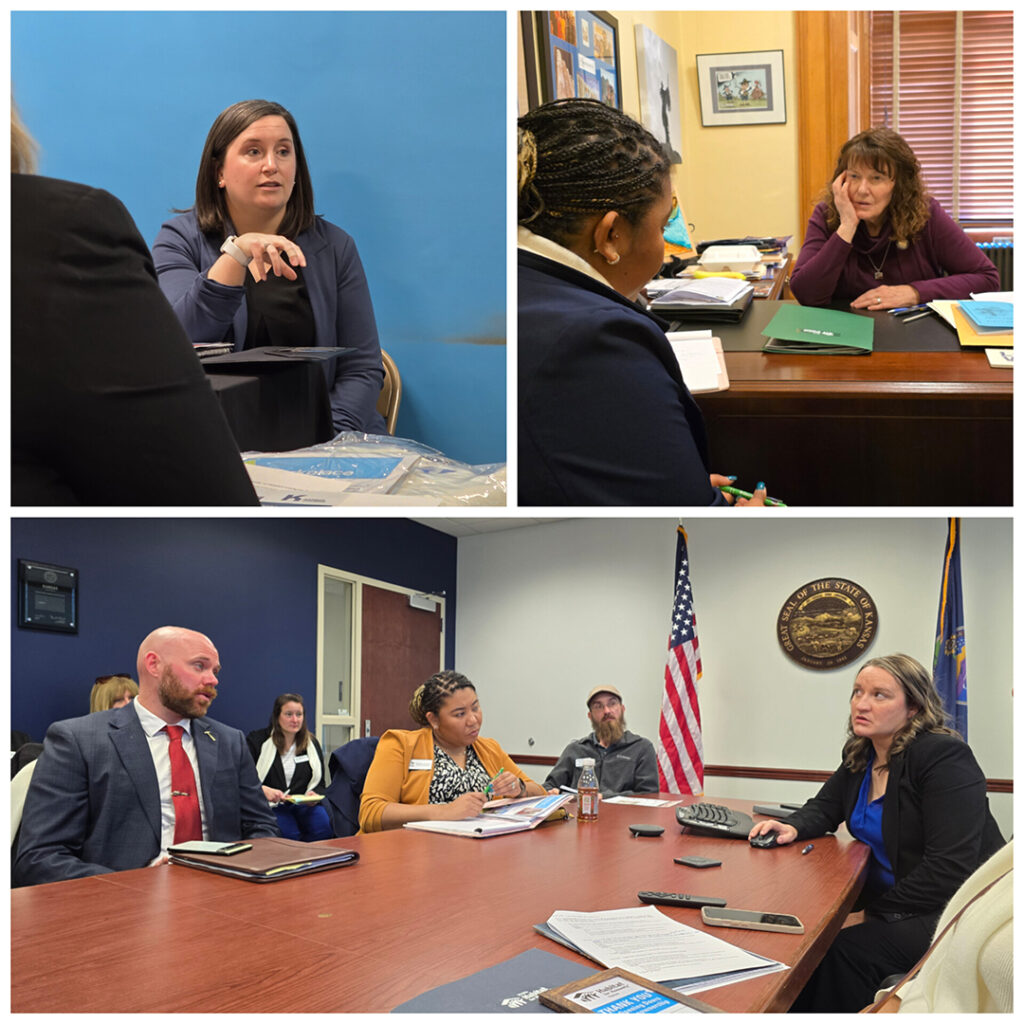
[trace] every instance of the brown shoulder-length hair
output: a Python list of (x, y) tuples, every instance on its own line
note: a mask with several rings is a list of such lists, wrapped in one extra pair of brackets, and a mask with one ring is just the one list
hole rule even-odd
[(270, 724), (273, 741), (279, 753), (284, 753), (285, 747), (284, 734), (279, 722), (280, 713), (285, 703), (294, 702), (303, 707), (303, 723), (295, 738), (295, 752), (300, 755), (306, 751), (310, 735), (307, 728), (304, 703), (302, 696), (294, 693), (285, 693), (280, 695), (275, 699)]
[(860, 133), (847, 141), (840, 150), (835, 169), (820, 198), (827, 206), (826, 222), (829, 228), (834, 230), (841, 223), (832, 192), (832, 182), (851, 166), (866, 166), (892, 178), (894, 187), (887, 210), (894, 240), (910, 244), (923, 229), (930, 217), (930, 196), (922, 179), (920, 165), (912, 149), (899, 134), (886, 127), (876, 127)]
[(280, 116), (285, 120), (291, 133), (296, 157), (296, 179), (279, 231), (281, 235), (292, 238), (312, 226), (315, 216), (312, 184), (296, 122), (290, 112), (277, 102), (256, 99), (237, 102), (221, 112), (211, 126), (204, 147), (197, 176), (194, 211), (201, 231), (222, 238), (229, 234), (229, 221), (224, 190), (218, 187), (218, 178), (228, 146), (254, 122), (266, 116)]
[[(905, 654), (896, 654), (870, 659), (860, 666), (858, 673), (869, 667), (877, 667), (889, 673), (902, 688), (908, 705), (915, 712), (905, 726), (895, 734), (888, 753), (889, 761), (908, 747), (918, 735), (928, 732), (959, 736), (957, 732), (946, 725), (947, 716), (931, 675), (917, 660)], [(847, 724), (847, 739), (843, 749), (843, 765), (854, 772), (865, 769), (873, 747), (870, 738), (856, 736), (852, 730), (852, 715)], [(888, 763), (879, 767), (888, 768)]]

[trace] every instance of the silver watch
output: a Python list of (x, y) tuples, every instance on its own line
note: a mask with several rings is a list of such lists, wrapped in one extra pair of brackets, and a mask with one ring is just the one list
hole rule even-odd
[(251, 257), (246, 255), (236, 243), (237, 235), (232, 235), (227, 238), (220, 248), (220, 252), (227, 254), (237, 261), (242, 267), (247, 267), (251, 261)]

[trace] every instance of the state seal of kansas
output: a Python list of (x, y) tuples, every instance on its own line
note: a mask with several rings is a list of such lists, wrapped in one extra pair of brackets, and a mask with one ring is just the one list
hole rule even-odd
[(840, 667), (860, 657), (870, 645), (877, 630), (878, 616), (874, 601), (863, 587), (852, 581), (834, 577), (815, 580), (800, 587), (786, 599), (777, 619), (777, 635), (784, 652), (796, 662), (811, 669), (824, 670)]

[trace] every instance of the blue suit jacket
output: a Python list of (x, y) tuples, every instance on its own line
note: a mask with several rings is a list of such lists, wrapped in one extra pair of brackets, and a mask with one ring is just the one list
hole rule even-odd
[[(386, 424), (376, 408), (383, 380), (383, 368), (377, 331), (367, 280), (353, 239), (341, 229), (318, 216), (311, 228), (295, 237), (308, 262), (302, 273), (310, 300), (315, 327), (315, 339), (310, 343), (323, 347), (343, 346), (356, 349), (337, 362), (338, 371), (330, 391), (335, 431), (352, 430), (386, 435)], [(219, 247), (224, 239), (213, 239), (201, 233), (195, 215), (190, 212), (163, 223), (153, 247), (153, 259), (161, 287), (193, 343), (230, 340), (238, 350), (244, 344), (248, 320), (244, 286), (227, 286), (210, 280), (204, 275), (220, 256)]]
[[(14, 885), (36, 884), (146, 866), (161, 850), (161, 812), (158, 781), (148, 743), (134, 706), (130, 706), (54, 723), (48, 730), (25, 802), (17, 856), (12, 872)], [(208, 839), (224, 841), (280, 834), (261, 789), (242, 732), (206, 718), (194, 720), (193, 727)]]
[(521, 505), (723, 505), (723, 495), (709, 483), (706, 435), (702, 415), (683, 382), (678, 363), (665, 335), (666, 324), (617, 292), (582, 273), (524, 250), (519, 253), (518, 348), (519, 368), (519, 501)]

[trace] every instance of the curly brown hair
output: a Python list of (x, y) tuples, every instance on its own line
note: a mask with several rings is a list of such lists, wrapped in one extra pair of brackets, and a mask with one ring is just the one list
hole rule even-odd
[(819, 199), (827, 205), (826, 222), (831, 231), (838, 227), (840, 219), (832, 191), (832, 184), (838, 176), (852, 166), (867, 166), (889, 177), (895, 182), (887, 211), (895, 241), (911, 243), (924, 228), (930, 216), (930, 195), (922, 179), (920, 165), (912, 149), (899, 134), (886, 127), (876, 127), (860, 133), (847, 141), (840, 150), (835, 169)]
[(671, 165), (660, 142), (637, 121), (597, 100), (567, 99), (544, 104), (518, 119), (518, 223), (536, 233), (564, 245), (579, 233), (587, 214), (617, 211), (631, 224), (637, 224), (663, 193)]
[[(921, 733), (929, 732), (959, 736), (954, 730), (946, 726), (947, 716), (931, 675), (916, 659), (905, 654), (896, 654), (869, 659), (858, 670), (858, 675), (866, 668), (877, 667), (890, 674), (900, 686), (905, 696), (907, 704), (914, 712), (906, 725), (895, 734), (888, 752), (889, 761), (904, 750)], [(850, 719), (847, 726), (847, 739), (843, 749), (843, 765), (851, 770), (860, 771), (866, 767), (873, 748), (870, 738), (855, 736)], [(876, 767), (888, 769), (888, 763)]]

